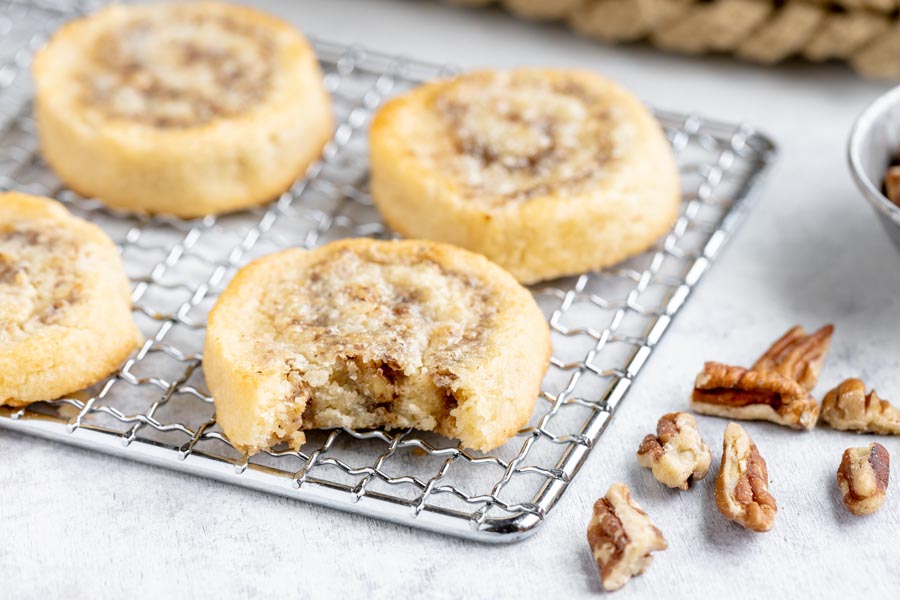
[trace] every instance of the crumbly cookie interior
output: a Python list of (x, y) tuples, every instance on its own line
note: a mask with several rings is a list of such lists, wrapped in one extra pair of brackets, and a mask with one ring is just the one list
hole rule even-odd
[(78, 302), (83, 290), (79, 271), (88, 265), (91, 258), (69, 232), (49, 222), (42, 226), (37, 222), (12, 222), (0, 224), (0, 346), (28, 336), (37, 328), (59, 321), (68, 307)]
[(114, 30), (105, 31), (97, 37), (81, 78), (84, 103), (109, 116), (163, 128), (180, 128), (201, 125), (217, 118), (237, 115), (249, 109), (264, 97), (271, 84), (274, 43), (264, 29), (251, 23), (240, 22), (228, 16), (194, 9), (189, 5), (167, 7), (167, 10), (133, 16)]
[(274, 433), (260, 448), (284, 441), (296, 445), (303, 442), (303, 429), (344, 427), (357, 428), (412, 428), (435, 431), (448, 436), (480, 441), (491, 427), (460, 407), (470, 393), (457, 375), (463, 362), (476, 360), (496, 313), (488, 283), (464, 273), (451, 271), (426, 256), (398, 257), (344, 250), (306, 268), (301, 278), (289, 273), (280, 274), (277, 283), (266, 287), (253, 317), (261, 322), (251, 330), (266, 331), (266, 338), (255, 340), (255, 354), (290, 385), (261, 414), (266, 425), (261, 429)]
[(420, 157), (430, 168), (447, 173), (472, 200), (498, 206), (552, 193), (579, 193), (602, 179), (613, 161), (627, 150), (627, 141), (630, 129), (618, 119), (616, 103), (572, 79), (549, 79), (527, 71), (481, 72), (458, 78), (445, 87), (435, 99), (433, 109), (437, 117), (431, 143), (419, 147)]

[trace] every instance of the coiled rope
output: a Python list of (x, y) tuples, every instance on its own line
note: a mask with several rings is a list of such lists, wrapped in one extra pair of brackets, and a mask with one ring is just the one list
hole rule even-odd
[(455, 4), (474, 6), (501, 4), (512, 13), (526, 19), (563, 21), (580, 34), (608, 42), (648, 41), (663, 49), (692, 54), (726, 51), (746, 60), (769, 64), (793, 57), (801, 57), (811, 61), (846, 60), (861, 74), (872, 78), (900, 79), (900, 0), (839, 0), (835, 2), (820, 0), (448, 0)]

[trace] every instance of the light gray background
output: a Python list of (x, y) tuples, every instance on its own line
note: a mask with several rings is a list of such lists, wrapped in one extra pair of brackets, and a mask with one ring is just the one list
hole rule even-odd
[[(773, 532), (755, 535), (723, 521), (714, 508), (711, 476), (686, 494), (663, 489), (635, 464), (634, 449), (662, 413), (686, 406), (693, 376), (705, 358), (746, 364), (789, 325), (836, 322), (837, 332), (817, 396), (844, 377), (859, 376), (900, 402), (900, 258), (888, 243), (870, 209), (856, 193), (844, 163), (845, 140), (854, 116), (886, 86), (862, 81), (844, 67), (794, 64), (769, 70), (724, 59), (692, 59), (665, 55), (644, 47), (607, 47), (579, 39), (558, 28), (524, 24), (498, 13), (467, 10), (426, 2), (390, 0), (268, 1), (256, 3), (317, 36), (464, 67), (532, 65), (581, 66), (609, 74), (655, 105), (759, 124), (779, 140), (782, 155), (760, 203), (676, 321), (583, 470), (540, 533), (519, 545), (494, 547), (455, 540), (0, 431), (0, 597), (212, 597), (314, 597), (363, 595), (377, 597), (587, 597), (601, 591), (585, 547), (584, 532), (591, 504), (614, 480), (624, 480), (667, 536), (671, 549), (659, 555), (647, 574), (632, 581), (617, 597), (782, 597), (791, 592), (820, 597), (900, 597), (900, 483), (895, 482), (880, 513), (863, 519), (847, 515), (832, 481), (843, 448), (870, 440), (826, 430), (803, 434), (764, 424), (747, 425), (768, 463), (779, 512)], [(700, 426), (718, 459), (723, 420), (700, 418)], [(900, 443), (882, 440), (900, 464)]]

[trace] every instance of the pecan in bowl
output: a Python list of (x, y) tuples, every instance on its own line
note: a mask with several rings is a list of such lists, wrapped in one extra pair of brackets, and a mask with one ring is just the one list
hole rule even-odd
[(891, 202), (899, 207), (900, 207), (900, 165), (894, 164), (889, 167), (885, 175), (884, 182), (884, 193)]
[[(895, 87), (877, 99), (860, 115), (851, 131), (848, 144), (848, 156), (851, 173), (859, 190), (865, 199), (875, 210), (895, 246), (900, 250), (900, 204), (896, 188), (898, 172), (890, 170), (900, 158), (898, 151), (897, 136), (892, 133), (900, 130), (900, 87)], [(890, 181), (885, 181), (887, 175)]]

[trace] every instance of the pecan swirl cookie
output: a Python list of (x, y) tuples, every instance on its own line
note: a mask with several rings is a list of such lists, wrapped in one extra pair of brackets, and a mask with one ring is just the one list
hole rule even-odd
[(209, 317), (204, 356), (205, 377), (215, 402), (218, 423), (234, 445), (250, 454), (284, 442), (297, 448), (305, 441), (304, 430), (324, 428), (417, 428), (459, 439), (465, 447), (486, 451), (502, 445), (526, 423), (532, 413), (549, 360), (550, 344), (549, 329), (532, 296), (504, 271), (481, 256), (448, 245), (421, 241), (382, 241), (357, 239), (338, 241), (314, 250), (291, 249), (257, 260), (241, 270), (219, 298)]
[(511, 272), (520, 282), (527, 283), (609, 266), (647, 248), (671, 226), (678, 213), (680, 194), (675, 160), (657, 122), (628, 91), (591, 72), (547, 69), (520, 69), (511, 71), (481, 71), (427, 84), (387, 103), (376, 116), (370, 132), (371, 187), (374, 200), (388, 225), (404, 236), (445, 241), (479, 252)]
[(13, 193), (0, 194), (0, 404), (16, 406), (59, 398), (95, 383), (116, 369), (140, 342), (141, 336), (131, 317), (130, 289), (117, 251), (111, 240), (98, 227), (72, 216), (61, 204), (49, 199)]
[(44, 158), (63, 181), (82, 195), (95, 196), (110, 206), (128, 210), (191, 217), (240, 209), (269, 201), (287, 189), (320, 154), (332, 131), (332, 116), (317, 60), (303, 36), (288, 24), (254, 10), (217, 3), (114, 5), (63, 26), (34, 58), (35, 112)]

